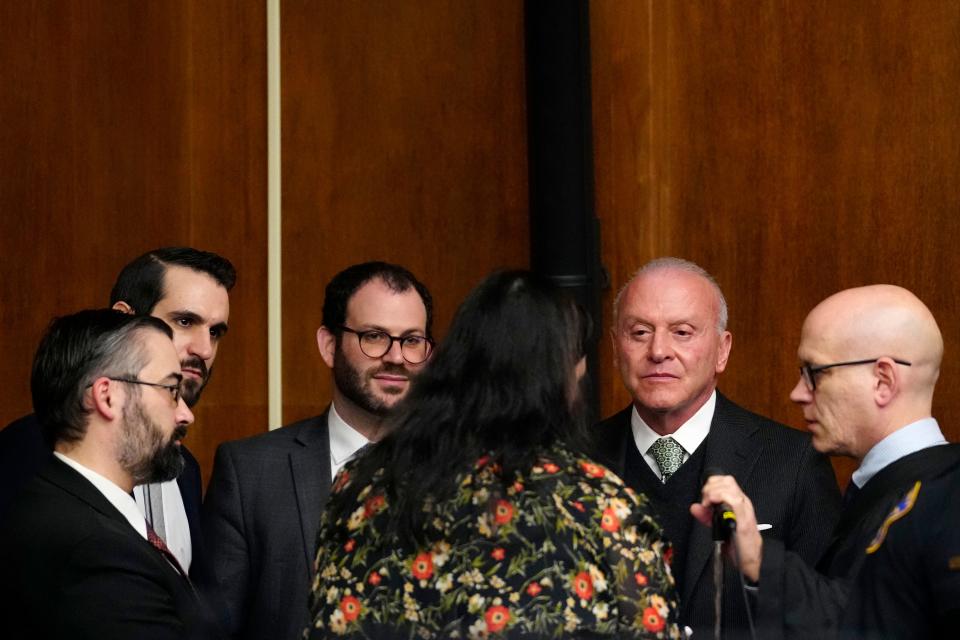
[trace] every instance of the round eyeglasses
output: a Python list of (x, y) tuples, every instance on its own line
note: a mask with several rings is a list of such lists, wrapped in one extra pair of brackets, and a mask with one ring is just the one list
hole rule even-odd
[(340, 326), (341, 330), (356, 335), (361, 351), (369, 358), (381, 358), (391, 350), (395, 341), (401, 345), (401, 354), (405, 361), (411, 364), (420, 364), (428, 359), (433, 349), (433, 341), (426, 337), (417, 335), (399, 336), (393, 336), (381, 330), (358, 331), (345, 326)]

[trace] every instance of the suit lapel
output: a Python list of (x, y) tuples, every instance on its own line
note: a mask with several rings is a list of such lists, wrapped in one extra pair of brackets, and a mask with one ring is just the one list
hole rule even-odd
[[(751, 421), (745, 420), (735, 412), (732, 404), (718, 390), (716, 406), (709, 433), (702, 446), (706, 445), (704, 464), (704, 470), (713, 467), (733, 476), (741, 487), (745, 486), (761, 453), (760, 440), (750, 437), (760, 427)], [(696, 522), (692, 526), (688, 541), (688, 546), (682, 602), (689, 601), (694, 587), (700, 580), (706, 568), (712, 552), (712, 531)]]
[(331, 473), (327, 415), (327, 411), (315, 420), (305, 424), (295, 439), (300, 447), (291, 453), (289, 457), (293, 482), (297, 500), (304, 553), (308, 570), (312, 567), (319, 521), (331, 487)]

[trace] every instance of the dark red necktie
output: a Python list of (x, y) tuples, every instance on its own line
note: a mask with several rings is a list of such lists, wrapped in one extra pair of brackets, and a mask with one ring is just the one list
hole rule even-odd
[(162, 538), (156, 533), (147, 521), (147, 539), (150, 544), (164, 555), (167, 561), (189, 582), (189, 578), (187, 574), (183, 569), (176, 557), (167, 546)]

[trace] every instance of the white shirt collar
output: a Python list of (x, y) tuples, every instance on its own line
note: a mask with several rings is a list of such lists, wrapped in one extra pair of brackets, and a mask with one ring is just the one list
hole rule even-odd
[(147, 536), (146, 522), (133, 497), (107, 478), (63, 454), (55, 451), (53, 455), (82, 475), (98, 489), (103, 495), (129, 522), (134, 529), (146, 540)]
[[(683, 448), (685, 452), (685, 459), (694, 453), (708, 435), (715, 410), (716, 400), (715, 389), (707, 400), (689, 420), (682, 425), (671, 435)], [(648, 455), (647, 451), (654, 442), (661, 436), (645, 423), (634, 406), (631, 413), (631, 427), (635, 443), (639, 451), (644, 457), (653, 471), (659, 475), (659, 468), (654, 458)]]
[(350, 460), (355, 453), (369, 442), (366, 438), (343, 420), (336, 410), (335, 405), (331, 404), (328, 414), (328, 427), (331, 461), (331, 477), (333, 478), (344, 464)]
[(947, 444), (937, 422), (934, 418), (930, 417), (912, 423), (893, 432), (871, 448), (864, 457), (859, 467), (852, 475), (852, 480), (857, 486), (862, 488), (872, 477), (887, 466), (905, 456), (929, 447)]

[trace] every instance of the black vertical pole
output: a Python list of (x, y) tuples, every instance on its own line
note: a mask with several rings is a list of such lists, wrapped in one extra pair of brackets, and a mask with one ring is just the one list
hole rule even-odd
[[(532, 269), (548, 277), (569, 292), (594, 320), (594, 338), (602, 334), (600, 302), (600, 289), (604, 285), (599, 250), (599, 224), (594, 212), (589, 34), (589, 9), (587, 0), (525, 0), (525, 21), (531, 260)], [(590, 422), (598, 419), (598, 359), (595, 338), (588, 347), (588, 370), (591, 376), (587, 400)]]

